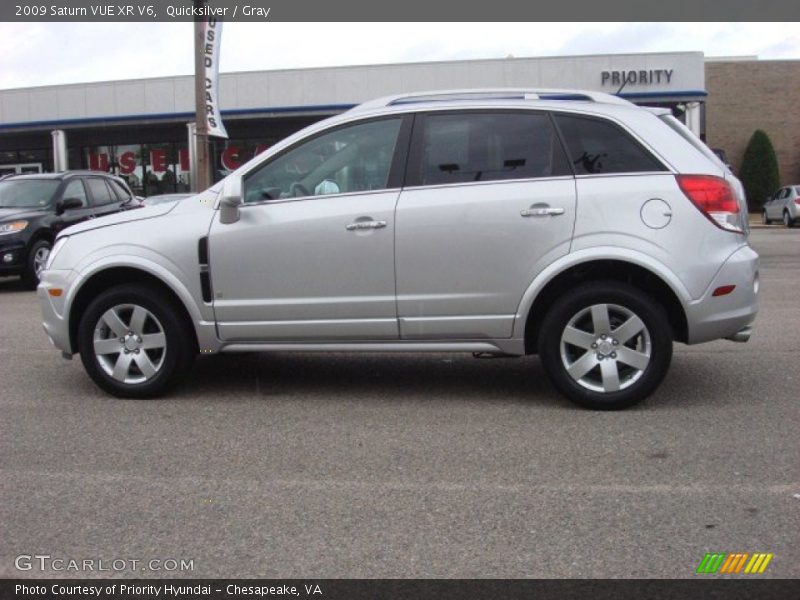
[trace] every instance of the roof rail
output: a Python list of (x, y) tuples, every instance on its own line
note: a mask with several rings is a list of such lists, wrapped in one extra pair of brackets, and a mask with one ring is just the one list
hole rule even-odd
[(351, 110), (359, 112), (365, 110), (383, 108), (391, 106), (429, 102), (500, 100), (568, 100), (589, 101), (599, 103), (631, 106), (632, 103), (620, 97), (606, 93), (593, 91), (561, 89), (509, 88), (500, 88), (496, 89), (473, 89), (451, 90), (424, 92), (396, 95), (379, 98), (358, 105)]

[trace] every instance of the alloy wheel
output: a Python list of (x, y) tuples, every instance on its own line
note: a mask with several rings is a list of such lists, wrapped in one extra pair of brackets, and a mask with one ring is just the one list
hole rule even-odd
[(38, 279), (40, 275), (43, 270), (44, 270), (48, 260), (50, 252), (50, 247), (42, 247), (37, 249), (34, 255), (33, 259), (34, 269), (34, 273)]
[(115, 380), (128, 384), (136, 384), (148, 381), (157, 375), (163, 365), (167, 349), (166, 335), (161, 324), (154, 314), (142, 306), (134, 304), (119, 304), (109, 309), (101, 315), (94, 329), (93, 348), (96, 359), (102, 369)]
[(568, 322), (561, 335), (560, 348), (561, 360), (569, 376), (582, 387), (597, 392), (609, 393), (626, 389), (640, 379), (650, 363), (652, 348), (650, 333), (641, 318), (628, 308), (615, 304), (595, 304), (579, 311)]

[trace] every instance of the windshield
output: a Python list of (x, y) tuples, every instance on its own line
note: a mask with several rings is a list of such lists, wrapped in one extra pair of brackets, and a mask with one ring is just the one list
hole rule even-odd
[(11, 180), (0, 181), (0, 208), (45, 208), (49, 207), (52, 199), (60, 183), (60, 180), (40, 179)]

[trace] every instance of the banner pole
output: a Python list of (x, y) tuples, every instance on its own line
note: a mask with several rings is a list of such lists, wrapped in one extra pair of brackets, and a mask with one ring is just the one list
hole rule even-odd
[[(204, 60), (205, 32), (205, 17), (196, 16), (194, 22), (195, 81), (195, 97), (196, 115), (195, 119), (196, 129), (194, 138), (196, 166), (192, 171), (197, 176), (191, 182), (191, 188), (193, 192), (201, 192), (211, 186), (210, 173), (208, 140), (207, 109), (205, 97), (206, 91), (206, 76)], [(206, 0), (193, 0), (196, 9), (202, 11), (206, 4)]]

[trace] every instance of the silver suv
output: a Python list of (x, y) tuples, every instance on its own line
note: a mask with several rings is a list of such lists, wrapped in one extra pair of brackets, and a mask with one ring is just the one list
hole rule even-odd
[(253, 159), (203, 194), (71, 227), (58, 236), (39, 289), (46, 333), (67, 358), (78, 351), (89, 375), (101, 388), (118, 397), (157, 397), (188, 372), (197, 353), (286, 351), (451, 352), (517, 356), (537, 353), (554, 385), (576, 404), (597, 409), (620, 409), (640, 401), (656, 389), (669, 368), (673, 341), (694, 344), (722, 338), (746, 341), (757, 310), (758, 256), (749, 246), (743, 186), (704, 144), (665, 110), (640, 108), (609, 94), (557, 90), (492, 90), (404, 95), (372, 101), (301, 131)]

